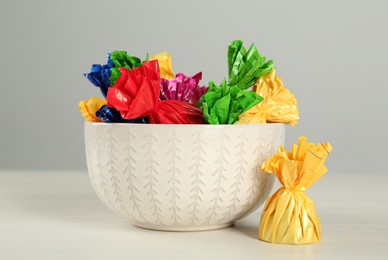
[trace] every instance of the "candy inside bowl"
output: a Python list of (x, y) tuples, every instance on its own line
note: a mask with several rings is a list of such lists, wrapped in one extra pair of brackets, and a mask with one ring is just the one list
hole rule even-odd
[(158, 124), (93, 123), (85, 122), (85, 138), (88, 169), (93, 188), (101, 201), (112, 210), (118, 214), (129, 219), (134, 225), (149, 229), (179, 231), (193, 231), (217, 229), (232, 225), (235, 221), (245, 216), (257, 208), (264, 202), (272, 188), (274, 179), (272, 175), (266, 174), (260, 170), (261, 163), (276, 153), (278, 147), (284, 143), (285, 125), (280, 123), (240, 125), (188, 125)]
[(118, 214), (127, 218), (136, 226), (152, 229), (178, 231), (210, 230), (229, 226), (261, 205), (271, 190), (274, 178), (260, 171), (260, 164), (276, 153), (277, 149), (284, 141), (285, 124), (295, 125), (300, 117), (296, 100), (275, 72), (273, 62), (260, 54), (253, 43), (247, 50), (239, 39), (228, 45), (228, 76), (219, 85), (212, 81), (205, 85), (201, 84), (202, 72), (190, 76), (173, 72), (170, 53), (162, 53), (142, 60), (123, 51), (114, 51), (108, 54), (108, 62), (103, 65), (94, 64), (86, 76), (92, 84), (100, 89), (104, 98), (93, 97), (79, 103), (79, 108), (86, 121), (85, 130), (87, 163), (92, 184), (100, 200)]

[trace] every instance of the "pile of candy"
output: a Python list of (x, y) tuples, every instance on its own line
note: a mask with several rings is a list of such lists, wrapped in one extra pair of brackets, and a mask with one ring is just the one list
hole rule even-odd
[(94, 97), (79, 103), (79, 109), (86, 120), (92, 122), (121, 123), (181, 124), (248, 124), (283, 123), (295, 125), (299, 117), (299, 113), (296, 100), (292, 93), (285, 88), (280, 77), (276, 76), (273, 61), (266, 61), (265, 57), (260, 55), (253, 43), (247, 51), (240, 39), (231, 43), (228, 48), (228, 69), (229, 77), (228, 81), (224, 80), (219, 86), (212, 82), (205, 86), (200, 86), (199, 82), (202, 78), (202, 72), (190, 77), (182, 73), (173, 74), (170, 53), (162, 53), (149, 58), (147, 54), (145, 61), (130, 55), (125, 51), (114, 51), (108, 55), (107, 65), (93, 65), (90, 73), (85, 75), (93, 85), (99, 88), (106, 99)]

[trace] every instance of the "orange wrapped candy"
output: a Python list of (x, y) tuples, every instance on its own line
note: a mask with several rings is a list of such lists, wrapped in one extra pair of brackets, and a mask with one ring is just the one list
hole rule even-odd
[(168, 80), (172, 79), (175, 77), (174, 73), (172, 69), (172, 64), (171, 57), (170, 53), (166, 52), (164, 52), (159, 54), (158, 54), (151, 57), (149, 60), (157, 60), (159, 64), (160, 73), (160, 77)]
[(93, 122), (102, 122), (101, 119), (96, 116), (96, 113), (102, 106), (107, 104), (107, 101), (103, 99), (96, 97), (91, 97), (89, 100), (85, 101), (80, 101), (78, 105), (79, 109), (81, 112), (86, 121)]
[(287, 151), (281, 146), (278, 153), (262, 164), (262, 170), (269, 173), (276, 173), (278, 179), (283, 187), (268, 198), (261, 217), (258, 234), (260, 240), (273, 243), (288, 244), (302, 244), (315, 243), (319, 241), (321, 236), (321, 226), (312, 200), (308, 198), (304, 191), (312, 185), (326, 173), (327, 169), (324, 164), (325, 161), (333, 147), (328, 143), (321, 143), (317, 145), (307, 142), (307, 138), (302, 136), (299, 139), (298, 145), (293, 144), (291, 153)]
[(275, 75), (276, 71), (274, 70), (263, 77), (261, 77), (256, 80), (256, 84), (252, 90), (264, 98), (264, 100), (241, 115), (238, 122), (235, 124), (248, 124), (271, 123), (286, 123), (295, 126), (299, 118), (299, 114), (296, 97), (283, 85), (281, 78)]
[(266, 115), (263, 110), (260, 106), (260, 103), (259, 103), (239, 116), (239, 120), (234, 124), (263, 124), (267, 123), (266, 116)]

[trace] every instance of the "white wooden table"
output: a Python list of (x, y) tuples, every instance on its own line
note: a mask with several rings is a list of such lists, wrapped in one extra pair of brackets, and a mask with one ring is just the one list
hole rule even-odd
[(322, 224), (323, 236), (320, 244), (300, 246), (276, 245), (262, 242), (257, 239), (257, 228), (261, 212), (261, 208), (249, 216), (237, 222), (234, 227), (215, 231), (181, 233), (152, 231), (133, 227), (124, 219), (113, 214), (99, 202), (92, 189), (86, 172), (22, 172), (0, 171), (0, 259), (64, 259), (68, 260), (79, 259), (155, 259), (234, 259), (238, 260), (261, 259), (388, 259), (388, 174), (373, 174), (369, 173), (354, 175), (330, 172), (314, 185), (308, 193), (315, 203)]

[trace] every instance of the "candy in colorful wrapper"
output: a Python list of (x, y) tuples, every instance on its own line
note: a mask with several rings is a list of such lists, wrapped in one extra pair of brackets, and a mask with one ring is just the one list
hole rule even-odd
[(190, 99), (190, 103), (197, 105), (199, 101), (206, 92), (208, 91), (209, 87), (208, 87), (202, 86), (204, 87), (199, 87), (194, 90), (192, 94)]
[(262, 108), (259, 106), (262, 102), (248, 110), (242, 114), (240, 115), (238, 121), (234, 124), (263, 124), (267, 123), (266, 116)]
[(202, 95), (206, 92), (208, 88), (199, 86), (199, 82), (202, 78), (202, 71), (191, 77), (189, 77), (182, 73), (178, 73), (175, 78), (169, 80), (161, 78), (161, 93), (160, 98), (163, 100), (175, 100), (187, 102), (194, 104), (197, 104)]
[(105, 105), (104, 105), (96, 112), (96, 116), (102, 121), (106, 123), (122, 123), (125, 121), (117, 110), (113, 108), (109, 108)]
[(158, 54), (151, 57), (149, 60), (158, 60), (160, 72), (160, 77), (167, 80), (171, 79), (175, 77), (174, 73), (172, 69), (171, 55), (167, 52), (163, 52), (163, 53)]
[(80, 101), (78, 105), (79, 109), (81, 112), (86, 121), (93, 122), (101, 122), (101, 120), (96, 116), (96, 112), (103, 106), (107, 104), (106, 100), (96, 97), (91, 97), (89, 100), (85, 101)]
[(266, 172), (271, 173), (276, 173), (278, 179), (283, 186), (268, 199), (262, 213), (258, 233), (259, 239), (267, 242), (285, 244), (304, 244), (315, 243), (319, 241), (321, 236), (321, 226), (312, 200), (308, 198), (304, 191), (312, 185), (326, 173), (327, 169), (324, 164), (325, 161), (333, 147), (328, 143), (321, 143), (317, 145), (307, 142), (307, 137), (300, 137), (297, 145), (293, 144), (291, 153), (287, 151), (282, 147), (279, 148), (279, 153), (273, 156), (262, 165), (261, 169)]
[(160, 90), (160, 79), (157, 72), (158, 68), (158, 61), (149, 61), (151, 62), (146, 62), (141, 66), (131, 71), (124, 68), (118, 68), (121, 74), (115, 85), (110, 88), (107, 95), (108, 107), (113, 107), (118, 110), (124, 119), (133, 119), (141, 117), (148, 116), (155, 107), (157, 102), (158, 102)]
[(248, 50), (248, 51), (244, 48), (241, 40), (237, 40), (232, 42), (229, 46), (228, 51), (228, 61), (229, 83), (231, 85), (237, 85), (242, 89), (246, 89), (254, 85), (256, 78), (265, 76), (267, 73), (271, 72), (273, 68), (273, 64), (272, 60), (266, 62), (266, 58), (260, 54), (253, 43)]
[(205, 120), (211, 124), (232, 124), (236, 122), (241, 114), (261, 102), (263, 98), (254, 92), (241, 90), (238, 86), (231, 86), (227, 85), (225, 79), (220, 86), (216, 86), (213, 82), (210, 82), (208, 91), (204, 94), (198, 103), (199, 107), (203, 110)]
[(145, 117), (132, 120), (127, 120), (123, 119), (118, 111), (114, 108), (109, 108), (105, 105), (104, 105), (96, 112), (96, 116), (104, 122), (107, 123), (148, 123), (148, 119)]
[(107, 64), (103, 65), (96, 64), (92, 65), (91, 72), (87, 74), (83, 74), (91, 83), (97, 87), (99, 87), (104, 97), (106, 97), (109, 86), (110, 88), (110, 83), (111, 69), (114, 65), (113, 66), (113, 62), (110, 58), (110, 54), (108, 54), (108, 59)]
[(294, 126), (296, 125), (299, 118), (299, 112), (296, 97), (287, 89), (286, 89), (280, 77), (276, 76), (276, 71), (274, 70), (265, 76), (257, 79), (256, 84), (252, 90), (264, 98), (262, 102), (241, 115), (237, 124), (274, 123), (285, 123)]
[(147, 62), (144, 62), (141, 66), (130, 71), (124, 68), (119, 68), (121, 75), (113, 87), (109, 88), (107, 98), (108, 103), (106, 107), (113, 107), (118, 110), (123, 118), (129, 120), (144, 117), (150, 117), (150, 123), (169, 124), (194, 124), (203, 122), (201, 110), (193, 105), (186, 102), (166, 100), (159, 101), (160, 89), (160, 80), (158, 62), (155, 60)]
[[(131, 56), (125, 51), (118, 51), (116, 50), (111, 53), (110, 58), (114, 65), (111, 69), (110, 84), (112, 86), (113, 86), (120, 75), (120, 68), (125, 68), (129, 70), (138, 67), (142, 65), (142, 61), (137, 57), (133, 56)], [(147, 54), (146, 61), (148, 60), (148, 56)]]
[(201, 124), (205, 123), (203, 117), (202, 111), (197, 107), (191, 103), (174, 100), (163, 100), (157, 104), (154, 111), (150, 114), (149, 119), (150, 123), (155, 124)]

